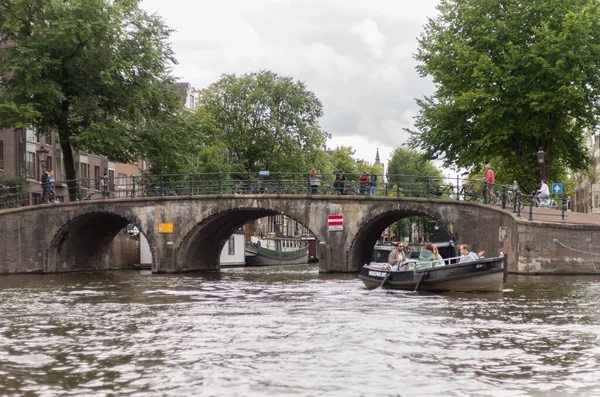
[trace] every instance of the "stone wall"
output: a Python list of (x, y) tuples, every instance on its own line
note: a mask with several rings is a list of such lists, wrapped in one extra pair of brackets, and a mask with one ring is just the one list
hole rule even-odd
[(520, 222), (518, 226), (518, 233), (519, 237), (517, 266), (512, 272), (527, 274), (600, 274), (600, 227), (591, 225), (576, 225), (535, 222)]

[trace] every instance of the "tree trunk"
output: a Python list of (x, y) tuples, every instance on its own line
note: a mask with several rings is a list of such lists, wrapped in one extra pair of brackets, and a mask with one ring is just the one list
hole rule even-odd
[(69, 137), (66, 132), (59, 132), (59, 136), (61, 148), (63, 156), (63, 163), (64, 167), (65, 175), (67, 182), (69, 197), (70, 201), (74, 201), (77, 200), (77, 186), (76, 173), (73, 154), (71, 146), (69, 141)]
[(69, 201), (76, 201), (78, 198), (78, 191), (75, 166), (73, 152), (70, 142), (71, 133), (68, 118), (70, 103), (69, 101), (63, 101), (61, 104), (60, 122), (58, 124), (58, 132), (63, 158), (63, 162), (69, 197)]

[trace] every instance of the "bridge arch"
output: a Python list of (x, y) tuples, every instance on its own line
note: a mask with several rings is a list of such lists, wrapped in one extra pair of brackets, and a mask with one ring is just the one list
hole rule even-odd
[(281, 214), (293, 219), (304, 226), (314, 235), (306, 223), (291, 213), (287, 213), (284, 208), (275, 209), (271, 208), (240, 207), (220, 211), (205, 218), (185, 231), (179, 245), (175, 251), (175, 261), (176, 271), (209, 270), (218, 270), (220, 253), (230, 236), (246, 223), (268, 216)]
[(46, 272), (82, 271), (97, 270), (107, 270), (111, 268), (110, 253), (111, 245), (118, 233), (132, 222), (142, 233), (141, 221), (131, 214), (127, 217), (122, 214), (106, 211), (94, 211), (77, 215), (60, 226), (52, 238), (47, 250)]
[(409, 208), (390, 208), (384, 210), (379, 214), (363, 223), (358, 229), (350, 248), (348, 258), (348, 266), (351, 271), (359, 271), (363, 265), (370, 262), (373, 254), (373, 249), (379, 237), (383, 231), (393, 223), (400, 220), (408, 217), (421, 216), (426, 216), (434, 219), (443, 227), (447, 229), (454, 241), (454, 237), (447, 226), (448, 221), (438, 211), (434, 211), (421, 209), (417, 210)]

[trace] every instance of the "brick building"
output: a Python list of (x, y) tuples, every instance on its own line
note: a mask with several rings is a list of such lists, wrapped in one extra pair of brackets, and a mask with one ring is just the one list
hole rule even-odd
[(588, 138), (588, 146), (592, 162), (592, 168), (589, 173), (576, 175), (576, 186), (574, 195), (572, 199), (573, 205), (572, 211), (586, 213), (600, 213), (600, 132), (595, 132)]

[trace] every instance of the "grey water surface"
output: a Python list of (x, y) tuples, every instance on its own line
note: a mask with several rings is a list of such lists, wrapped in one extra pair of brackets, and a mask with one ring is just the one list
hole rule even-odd
[(152, 275), (149, 271), (127, 271), (87, 274), (33, 275), (0, 276), (0, 396), (437, 396), (600, 396), (600, 277), (510, 276), (504, 292), (481, 294), (454, 293), (436, 294), (364, 289), (356, 275), (321, 275), (315, 265), (225, 269), (219, 274)]

